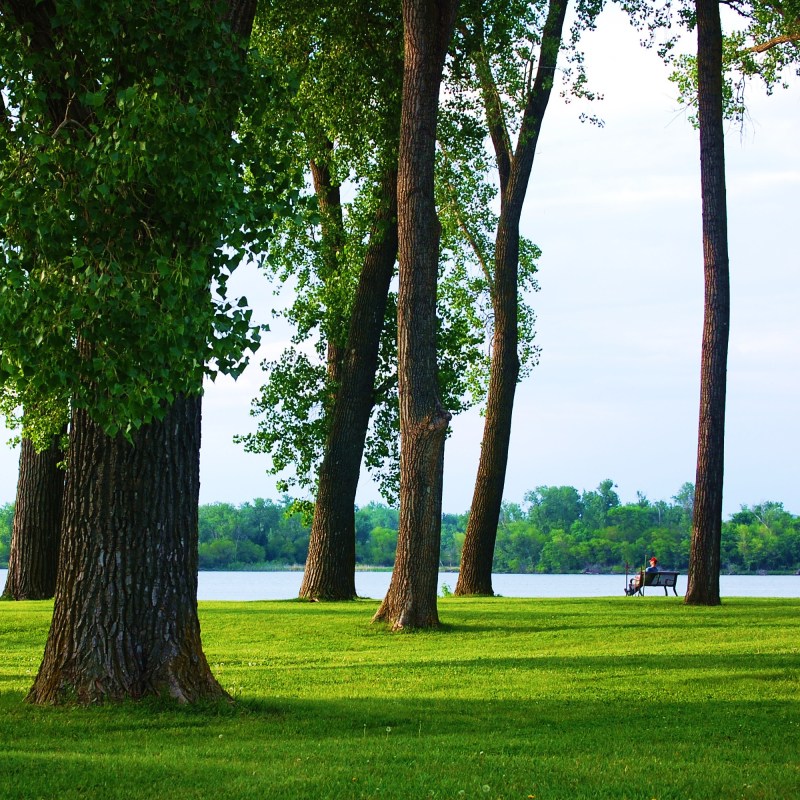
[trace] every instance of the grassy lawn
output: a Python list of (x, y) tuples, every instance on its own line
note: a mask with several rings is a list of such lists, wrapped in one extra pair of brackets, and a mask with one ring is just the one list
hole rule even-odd
[(215, 673), (237, 702), (189, 709), (158, 701), (91, 708), (34, 708), (22, 703), (41, 658), (52, 606), (47, 603), (0, 603), (0, 798), (455, 798), (571, 798), (663, 798), (800, 798), (800, 600), (728, 599), (720, 608), (686, 608), (679, 598), (653, 596), (643, 598), (440, 600), (440, 615), (447, 626), (438, 632), (393, 635), (369, 623), (376, 601), (337, 605), (278, 602), (200, 604), (205, 648)]

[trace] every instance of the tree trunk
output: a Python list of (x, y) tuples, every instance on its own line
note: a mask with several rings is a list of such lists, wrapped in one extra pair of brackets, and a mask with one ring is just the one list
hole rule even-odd
[(701, 388), (695, 497), (687, 591), (685, 599), (686, 604), (715, 605), (720, 604), (719, 583), (724, 459), (724, 438), (727, 358), (730, 314), (729, 262), (728, 255), (722, 92), (722, 37), (718, 0), (697, 0), (698, 58), (698, 83), (705, 293), (704, 319), (701, 362)]
[(324, 457), (320, 468), (318, 488), (308, 554), (300, 596), (308, 599), (345, 600), (355, 599), (355, 532), (354, 505), (364, 447), (373, 401), (373, 389), (388, 294), (397, 253), (397, 222), (396, 218), (397, 174), (393, 169), (383, 178), (381, 202), (372, 231), (354, 302), (347, 341), (341, 366), (341, 378), (335, 400)]
[(441, 525), (442, 484), (445, 435), (451, 415), (442, 408), (438, 395), (436, 351), (436, 304), (440, 227), (434, 203), (434, 162), (439, 91), (444, 61), (453, 28), (458, 0), (403, 0), (404, 66), (398, 176), (398, 220), (400, 279), (398, 299), (398, 377), (400, 408), (400, 514), (396, 562), (387, 594), (373, 620), (388, 622), (393, 629), (438, 626), (437, 587)]
[(54, 596), (59, 552), (59, 539), (64, 481), (64, 470), (57, 465), (63, 460), (63, 454), (56, 440), (48, 449), (37, 453), (30, 439), (22, 438), (19, 472), (7, 578), (3, 598), (17, 600), (47, 599)]
[(496, 239), (494, 276), (492, 290), (494, 326), (491, 368), (483, 436), (479, 464), (455, 592), (456, 595), (492, 595), (492, 562), (503, 497), (511, 435), (513, 406), (520, 365), (518, 353), (518, 315), (519, 223), (541, 128), (551, 92), (568, 0), (551, 0), (543, 32), (541, 52), (537, 74), (526, 104), (516, 152), (511, 153), (502, 118), (502, 109), (497, 102), (498, 94), (487, 65), (483, 65), (483, 94), (501, 182), (501, 210)]
[(519, 371), (517, 306), (517, 279), (519, 231), (517, 224), (510, 228), (501, 216), (496, 246), (496, 267), (493, 300), (495, 330), (493, 337), (491, 369), (480, 459), (455, 591), (455, 595), (493, 595), (492, 580), (492, 564), (504, 488), (510, 442), (514, 398)]
[(31, 702), (45, 704), (72, 700), (83, 703), (156, 695), (170, 696), (184, 702), (226, 696), (209, 669), (201, 647), (197, 603), (199, 461), (201, 398), (178, 397), (163, 420), (140, 428), (129, 443), (122, 437), (109, 438), (82, 410), (74, 413), (70, 437), (69, 466), (65, 496), (61, 564), (57, 582), (53, 618), (41, 667), (27, 699)]

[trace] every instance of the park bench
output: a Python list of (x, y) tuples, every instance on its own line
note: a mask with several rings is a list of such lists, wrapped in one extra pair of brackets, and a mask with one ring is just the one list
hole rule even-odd
[(632, 586), (634, 593), (643, 596), (645, 587), (664, 587), (665, 596), (668, 596), (668, 588), (672, 588), (676, 597), (677, 595), (676, 586), (678, 574), (676, 571), (669, 571), (647, 572), (642, 571), (634, 576)]

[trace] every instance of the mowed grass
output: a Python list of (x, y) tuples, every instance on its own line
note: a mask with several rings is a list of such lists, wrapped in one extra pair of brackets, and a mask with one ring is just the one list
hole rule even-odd
[(729, 599), (719, 608), (684, 608), (679, 597), (574, 599), (441, 599), (442, 631), (396, 635), (369, 623), (378, 603), (310, 604), (296, 602), (202, 603), (201, 612), (205, 649), (216, 675), (236, 701), (188, 708), (159, 700), (98, 707), (38, 708), (22, 703), (41, 658), (52, 608), (48, 603), (0, 603), (0, 798), (534, 798), (646, 798), (800, 798), (800, 600)]

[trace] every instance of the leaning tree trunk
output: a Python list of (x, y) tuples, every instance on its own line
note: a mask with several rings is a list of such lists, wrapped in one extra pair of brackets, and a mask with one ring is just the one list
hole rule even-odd
[(356, 598), (355, 565), (356, 561), (354, 505), (364, 447), (373, 401), (373, 389), (388, 294), (397, 253), (397, 232), (396, 209), (397, 175), (393, 169), (383, 179), (381, 202), (366, 252), (352, 313), (348, 336), (340, 371), (340, 382), (331, 416), (330, 428), (320, 472), (308, 553), (300, 596), (307, 599), (348, 600)]
[(64, 481), (64, 470), (59, 467), (63, 454), (57, 441), (44, 451), (37, 453), (31, 441), (23, 437), (21, 448), (19, 472), (7, 580), (3, 594), (4, 598), (16, 600), (48, 599), (54, 596), (59, 552), (59, 539)]
[(437, 587), (440, 543), (444, 445), (450, 414), (442, 408), (438, 395), (436, 351), (436, 298), (440, 227), (434, 203), (434, 164), (438, 99), (444, 60), (453, 30), (457, 0), (403, 0), (404, 66), (398, 177), (398, 219), (400, 278), (398, 301), (398, 378), (400, 405), (400, 513), (396, 561), (388, 592), (373, 620), (388, 622), (393, 629), (438, 626)]
[(493, 290), (494, 329), (491, 368), (483, 436), (479, 464), (455, 592), (456, 595), (493, 595), (492, 568), (494, 550), (502, 503), (511, 437), (513, 407), (520, 366), (518, 352), (518, 312), (519, 224), (539, 136), (552, 89), (552, 76), (556, 67), (568, 0), (550, 0), (542, 38), (541, 53), (537, 74), (527, 100), (516, 151), (512, 154), (496, 89), (487, 64), (479, 64), (484, 101), (501, 184), (501, 209), (496, 238)]
[(43, 704), (74, 700), (84, 703), (154, 695), (169, 696), (184, 702), (226, 696), (209, 669), (201, 645), (197, 606), (199, 460), (201, 399), (178, 397), (163, 420), (141, 427), (130, 443), (121, 436), (110, 438), (82, 410), (74, 413), (70, 437), (69, 470), (65, 495), (61, 562), (56, 589), (54, 613), (41, 667), (27, 699)]
[(716, 605), (720, 603), (719, 583), (724, 460), (724, 439), (727, 359), (730, 313), (729, 265), (728, 255), (722, 90), (722, 37), (718, 0), (697, 0), (698, 58), (698, 94), (700, 139), (705, 300), (701, 364), (701, 387), (695, 496), (687, 592), (685, 598), (687, 604)]
[(492, 563), (503, 496), (510, 443), (514, 398), (519, 373), (517, 272), (519, 243), (519, 228), (515, 225), (511, 231), (502, 221), (498, 233), (494, 298), (494, 329), (490, 378), (480, 459), (455, 591), (455, 595), (493, 595), (492, 580)]

